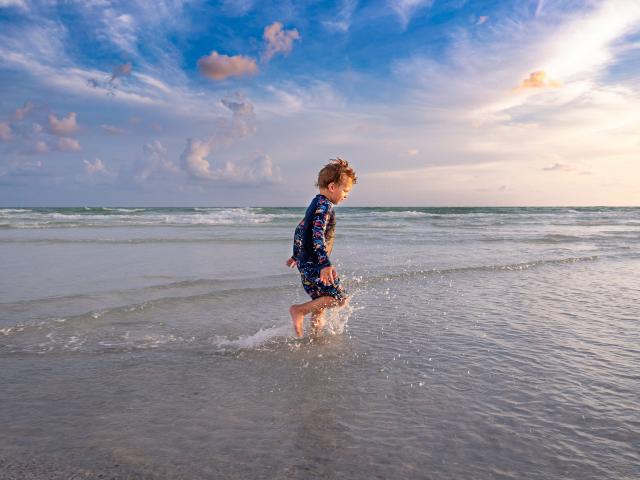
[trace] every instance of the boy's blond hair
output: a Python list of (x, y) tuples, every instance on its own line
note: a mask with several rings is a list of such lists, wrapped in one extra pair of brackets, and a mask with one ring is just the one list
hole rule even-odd
[(357, 179), (355, 170), (349, 166), (349, 162), (338, 157), (332, 160), (320, 170), (316, 184), (319, 188), (326, 188), (331, 183), (339, 184), (345, 177), (350, 178), (353, 184), (357, 184)]

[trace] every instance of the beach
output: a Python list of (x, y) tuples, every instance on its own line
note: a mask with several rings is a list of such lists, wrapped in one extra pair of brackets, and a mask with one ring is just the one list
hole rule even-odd
[(294, 229), (305, 208), (6, 208), (0, 209), (0, 473), (2, 479), (134, 478), (155, 479), (239, 478), (290, 479), (329, 478), (522, 479), (640, 479), (640, 274), (640, 208), (587, 207), (529, 208), (337, 208), (337, 231), (332, 259), (351, 298), (350, 307), (330, 317), (322, 337), (295, 339), (287, 308), (306, 299), (297, 271), (286, 269)]

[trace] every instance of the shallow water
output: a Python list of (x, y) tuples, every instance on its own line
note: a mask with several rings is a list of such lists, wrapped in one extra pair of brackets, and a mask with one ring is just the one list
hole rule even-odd
[(284, 267), (300, 209), (0, 209), (0, 429), (0, 473), (2, 478), (324, 478), (428, 478), (432, 479), (525, 478), (635, 479), (640, 477), (640, 307), (640, 209), (364, 209), (339, 207), (334, 260), (352, 297), (351, 308), (332, 317), (322, 338), (294, 340), (286, 311), (289, 304), (306, 300), (296, 274)]

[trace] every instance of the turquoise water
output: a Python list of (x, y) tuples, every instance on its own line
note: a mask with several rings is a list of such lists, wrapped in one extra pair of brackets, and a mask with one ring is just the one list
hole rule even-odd
[(3, 478), (198, 478), (529, 478), (634, 479), (640, 477), (640, 335), (638, 299), (640, 291), (640, 208), (360, 208), (338, 207), (336, 240), (332, 258), (352, 297), (351, 308), (330, 318), (329, 327), (319, 341), (294, 340), (286, 307), (306, 299), (296, 274), (284, 266), (303, 208), (154, 208), (0, 209), (0, 426), (0, 470)]

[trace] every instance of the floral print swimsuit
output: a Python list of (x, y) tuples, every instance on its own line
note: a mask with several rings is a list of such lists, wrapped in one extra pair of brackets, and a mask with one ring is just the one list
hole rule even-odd
[(324, 296), (330, 296), (342, 301), (346, 298), (346, 294), (338, 278), (333, 285), (325, 286), (320, 280), (320, 270), (331, 265), (329, 255), (332, 249), (335, 232), (335, 214), (333, 203), (322, 194), (318, 194), (312, 201), (307, 210), (304, 218), (298, 225), (295, 231), (292, 258), (296, 260), (297, 267), (300, 272), (303, 287), (309, 296), (314, 299)]

